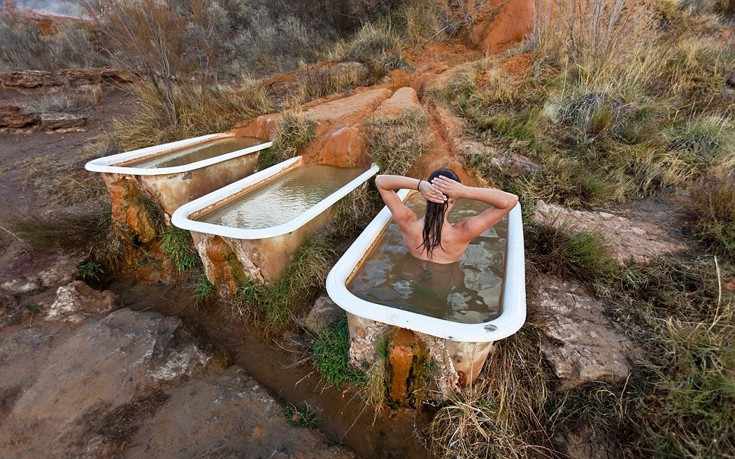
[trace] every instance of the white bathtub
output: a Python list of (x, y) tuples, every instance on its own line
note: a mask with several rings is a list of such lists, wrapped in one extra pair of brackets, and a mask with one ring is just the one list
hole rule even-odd
[[(171, 215), (173, 225), (190, 231), (204, 264), (209, 280), (223, 291), (232, 293), (243, 280), (248, 279), (260, 283), (266, 283), (279, 277), (308, 235), (317, 232), (329, 224), (332, 206), (351, 192), (365, 183), (379, 171), (378, 166), (373, 165), (362, 172), (354, 171), (358, 175), (347, 182), (312, 206), (283, 222), (272, 226), (252, 228), (201, 221), (231, 204), (246, 202), (249, 193), (257, 193), (259, 189), (282, 179), (286, 180), (291, 173), (310, 166), (303, 164), (303, 157), (295, 157), (233, 183), (182, 206)], [(265, 211), (279, 213), (278, 204)], [(224, 259), (229, 265), (224, 266)]]
[(149, 147), (95, 159), (90, 161), (85, 165), (85, 169), (89, 171), (104, 173), (144, 176), (180, 174), (207, 167), (271, 147), (273, 143), (264, 141), (259, 144), (233, 151), (213, 157), (181, 165), (169, 167), (149, 167), (132, 165), (125, 165), (149, 158), (160, 157), (173, 154), (185, 148), (190, 148), (199, 145), (205, 145), (214, 141), (232, 139), (236, 137), (231, 134), (211, 134), (202, 136)]
[[(520, 203), (508, 215), (508, 229), (506, 259), (503, 280), (500, 315), (496, 318), (487, 322), (474, 324), (460, 323), (427, 316), (370, 302), (359, 298), (349, 291), (347, 287), (352, 275), (356, 273), (371, 250), (378, 242), (392, 220), (391, 212), (385, 207), (354, 242), (331, 270), (326, 281), (327, 292), (334, 302), (350, 314), (369, 320), (407, 329), (424, 334), (453, 341), (465, 343), (488, 343), (508, 337), (518, 331), (525, 322), (526, 314), (525, 277), (523, 234)], [(405, 200), (411, 192), (402, 189), (398, 195)]]

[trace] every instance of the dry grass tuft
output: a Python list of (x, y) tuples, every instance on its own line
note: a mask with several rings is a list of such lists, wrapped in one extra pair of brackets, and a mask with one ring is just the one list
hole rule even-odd
[(262, 87), (250, 81), (246, 81), (232, 89), (215, 86), (204, 86), (188, 83), (182, 83), (173, 87), (171, 104), (175, 112), (171, 119), (171, 109), (162, 103), (156, 88), (149, 84), (141, 82), (132, 84), (131, 89), (141, 101), (141, 108), (134, 118), (122, 121), (118, 120), (114, 123), (116, 136), (122, 148), (129, 150), (215, 132), (220, 132), (231, 128), (235, 122), (245, 120), (268, 111), (271, 107)]
[(380, 166), (382, 173), (405, 175), (413, 166), (416, 161), (425, 153), (430, 141), (429, 129), (430, 117), (424, 110), (414, 110), (395, 119), (375, 119), (370, 122), (368, 137), (369, 147), (369, 153), (373, 161)]
[(428, 427), (433, 452), (442, 457), (502, 457), (515, 458), (555, 456), (545, 422), (548, 417), (545, 406), (549, 392), (548, 381), (549, 377), (540, 352), (536, 344), (537, 337), (534, 329), (529, 325), (517, 334), (498, 343), (496, 350), (488, 359), (486, 366), (488, 373), (471, 388), (456, 392), (446, 404), (439, 409)]
[(693, 196), (694, 205), (693, 210), (695, 215), (694, 228), (695, 233), (704, 241), (710, 245), (712, 249), (730, 263), (735, 264), (735, 182), (727, 178), (712, 178), (708, 180), (702, 180), (693, 190)]
[(306, 146), (314, 140), (316, 136), (316, 122), (307, 117), (303, 112), (293, 110), (284, 112), (278, 122), (273, 142), (273, 146), (271, 148), (261, 152), (258, 158), (258, 169), (261, 170), (288, 159), (296, 156), (300, 150)]

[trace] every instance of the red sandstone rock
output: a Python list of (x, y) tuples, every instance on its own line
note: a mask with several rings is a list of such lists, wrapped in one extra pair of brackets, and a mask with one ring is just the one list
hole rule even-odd
[(23, 128), (32, 126), (38, 124), (40, 121), (40, 117), (36, 114), (24, 112), (19, 106), (9, 105), (8, 106), (0, 107), (0, 128)]
[(40, 115), (40, 128), (44, 130), (50, 131), (64, 129), (79, 128), (86, 125), (86, 118), (82, 116), (73, 114), (56, 112), (52, 112), (50, 113), (44, 113)]
[(478, 21), (473, 32), (473, 41), (481, 46), (482, 50), (488, 53), (499, 53), (506, 50), (523, 39), (526, 35), (533, 30), (534, 23), (535, 5), (534, 0), (491, 0), (490, 5), (492, 11), (488, 18)]
[(374, 117), (378, 119), (394, 119), (406, 114), (414, 110), (424, 110), (418, 99), (416, 91), (412, 88), (408, 87), (404, 87), (397, 90), (392, 96), (381, 103), (379, 107), (375, 110)]

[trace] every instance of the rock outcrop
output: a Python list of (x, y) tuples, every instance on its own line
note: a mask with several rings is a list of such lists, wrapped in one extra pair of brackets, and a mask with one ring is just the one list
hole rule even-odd
[[(13, 424), (5, 424), (0, 434), (0, 457), (95, 456), (113, 454), (109, 443), (100, 442), (98, 437), (105, 415), (167, 384), (174, 384), (203, 370), (213, 359), (212, 352), (186, 331), (180, 320), (151, 312), (138, 312), (122, 308), (103, 318), (86, 323), (66, 335), (51, 336), (46, 332), (20, 330), (0, 343), (0, 360), (4, 361), (3, 377), (0, 381), (0, 393), (14, 394), (10, 399), (9, 417), (13, 419)], [(28, 355), (33, 350), (34, 370), (28, 368)], [(52, 340), (63, 340), (52, 349), (46, 345)]]
[(317, 431), (291, 426), (284, 415), (284, 409), (264, 388), (237, 366), (233, 366), (222, 373), (187, 383), (171, 393), (167, 403), (142, 424), (130, 441), (131, 447), (124, 453), (124, 457), (178, 457), (184, 455), (191, 457), (223, 457), (336, 458), (343, 459), (355, 457), (352, 452), (342, 447), (329, 445), (324, 435)]
[(637, 263), (648, 263), (655, 258), (674, 253), (685, 251), (687, 247), (684, 243), (673, 238), (664, 228), (650, 223), (632, 220), (605, 212), (594, 212), (569, 209), (558, 205), (538, 201), (533, 219), (539, 224), (559, 228), (574, 233), (595, 232), (604, 237), (606, 245), (610, 248), (612, 257), (622, 264), (630, 262)]
[(535, 17), (535, 2), (531, 0), (491, 0), (489, 4), (490, 12), (478, 20), (473, 28), (472, 39), (484, 52), (492, 54), (502, 52), (523, 40), (525, 36), (533, 30)]
[(541, 343), (541, 349), (565, 388), (577, 386), (588, 382), (599, 381), (617, 382), (625, 379), (630, 372), (630, 366), (627, 356), (635, 352), (633, 345), (627, 337), (616, 329), (609, 319), (604, 316), (604, 305), (587, 294), (582, 287), (574, 282), (564, 282), (548, 277), (541, 277), (536, 280), (536, 286), (528, 307), (542, 322), (541, 327), (545, 336)]
[(6, 72), (0, 72), (0, 87), (24, 88), (28, 89), (53, 86), (74, 86), (105, 83), (127, 83), (133, 81), (134, 77), (133, 73), (127, 70), (110, 68), (72, 68), (63, 69), (53, 72), (34, 70), (29, 70)]
[(46, 320), (60, 320), (72, 322), (80, 322), (85, 319), (97, 314), (108, 313), (119, 307), (119, 300), (111, 291), (104, 291), (100, 292), (93, 289), (81, 281), (75, 281), (67, 285), (58, 288), (56, 299), (49, 309), (46, 316)]

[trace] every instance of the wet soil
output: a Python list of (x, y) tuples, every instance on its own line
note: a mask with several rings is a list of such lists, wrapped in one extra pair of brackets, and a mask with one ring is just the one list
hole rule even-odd
[(272, 341), (264, 341), (258, 332), (220, 305), (205, 308), (197, 305), (190, 290), (176, 284), (149, 284), (130, 277), (119, 277), (103, 286), (119, 295), (125, 306), (139, 311), (152, 310), (169, 316), (177, 316), (204, 334), (213, 342), (224, 347), (231, 355), (231, 363), (245, 368), (247, 372), (279, 398), (298, 407), (308, 406), (317, 411), (322, 422), (321, 429), (331, 441), (349, 446), (362, 458), (431, 458), (417, 434), (420, 422), (414, 410), (395, 410), (384, 413), (374, 422), (373, 409), (365, 405), (354, 393), (325, 387), (308, 360), (303, 360), (309, 343), (303, 337), (294, 334)]

